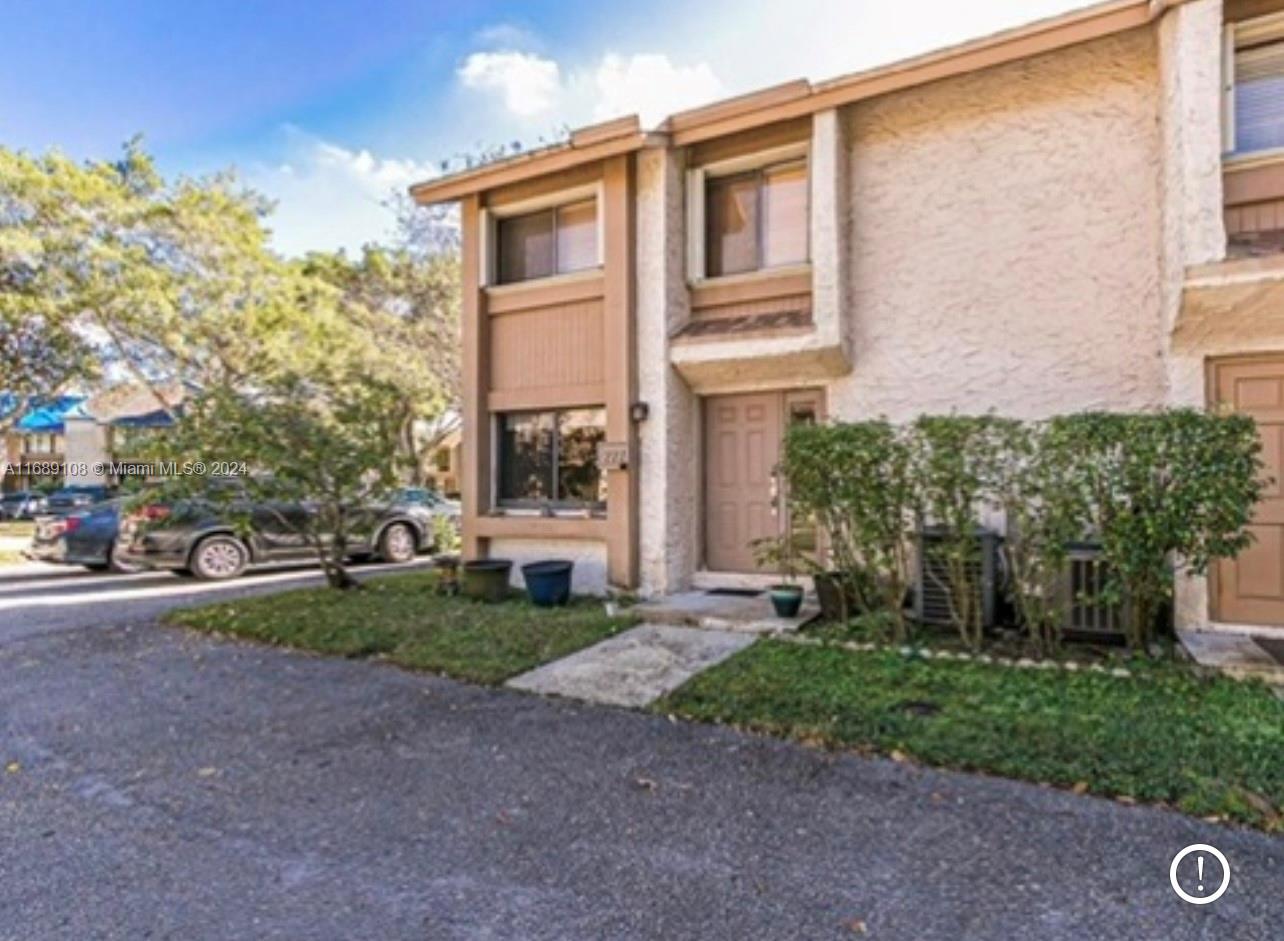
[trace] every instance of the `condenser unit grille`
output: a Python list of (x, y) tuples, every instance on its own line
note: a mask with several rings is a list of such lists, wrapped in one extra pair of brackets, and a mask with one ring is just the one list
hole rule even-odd
[[(950, 600), (950, 569), (944, 548), (945, 536), (936, 530), (927, 530), (921, 535), (919, 553), (919, 574), (916, 595), (916, 618), (926, 624), (953, 625)], [(997, 535), (987, 532), (978, 532), (972, 545), (974, 551), (967, 564), (969, 579), (976, 587), (977, 605), (982, 627), (993, 627), (996, 620), (996, 599)]]
[(1066, 586), (1068, 597), (1066, 601), (1066, 630), (1074, 632), (1096, 634), (1121, 634), (1123, 621), (1120, 605), (1108, 603), (1101, 599), (1110, 575), (1107, 565), (1096, 550), (1080, 550), (1071, 553), (1067, 563)]

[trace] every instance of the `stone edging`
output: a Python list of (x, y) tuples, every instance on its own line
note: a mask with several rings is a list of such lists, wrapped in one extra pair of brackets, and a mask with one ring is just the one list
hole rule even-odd
[(998, 657), (987, 654), (978, 654), (905, 646), (899, 648), (868, 642), (846, 641), (829, 641), (812, 637), (781, 633), (773, 635), (773, 639), (802, 646), (825, 647), (861, 652), (870, 652), (880, 650), (898, 650), (905, 657), (919, 657), (926, 660), (951, 660), (1028, 669), (1060, 670), (1066, 672), (1088, 672), (1119, 677), (1133, 677), (1132, 671), (1122, 667), (1106, 667), (1096, 663), (1086, 664), (1075, 661), (1056, 661)]

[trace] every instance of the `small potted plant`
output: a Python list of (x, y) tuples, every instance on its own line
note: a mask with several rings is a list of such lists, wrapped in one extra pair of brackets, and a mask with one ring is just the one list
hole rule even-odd
[(782, 582), (768, 586), (773, 609), (778, 617), (791, 618), (796, 616), (801, 606), (804, 592), (802, 586), (796, 582), (799, 563), (791, 532), (779, 536), (756, 540), (753, 544), (754, 556), (759, 565), (775, 567), (782, 577)]

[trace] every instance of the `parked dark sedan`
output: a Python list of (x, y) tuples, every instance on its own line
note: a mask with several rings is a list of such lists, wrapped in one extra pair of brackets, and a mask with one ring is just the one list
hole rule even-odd
[(84, 509), (112, 498), (115, 494), (111, 488), (95, 485), (78, 485), (63, 488), (49, 495), (46, 506), (47, 512), (57, 516), (64, 516), (75, 511)]
[[(168, 570), (212, 581), (240, 576), (249, 566), (270, 562), (316, 560), (316, 551), (303, 536), (311, 510), (307, 504), (288, 503), (233, 506), (228, 513), (211, 503), (200, 500), (148, 506), (124, 519), (114, 555), (125, 563), (151, 569)], [(395, 503), (368, 507), (358, 511), (349, 538), (348, 557), (358, 559), (376, 556), (388, 562), (409, 562), (418, 552), (433, 549), (433, 512), (426, 507)], [(231, 522), (236, 517), (243, 519), (242, 528)], [(248, 520), (248, 535), (240, 532)]]
[(46, 510), (46, 497), (40, 492), (23, 490), (5, 494), (0, 499), (0, 520), (31, 520)]
[(32, 560), (82, 566), (91, 570), (123, 572), (136, 571), (135, 567), (116, 557), (114, 548), (118, 535), (124, 498), (119, 498), (95, 504), (87, 509), (73, 511), (64, 516), (45, 515), (38, 517), (32, 543), (24, 554)]

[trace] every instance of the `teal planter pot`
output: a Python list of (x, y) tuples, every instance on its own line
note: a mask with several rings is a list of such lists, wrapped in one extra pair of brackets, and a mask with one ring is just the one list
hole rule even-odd
[(774, 585), (769, 588), (772, 605), (776, 615), (782, 618), (791, 618), (797, 616), (803, 600), (803, 587), (798, 585)]

